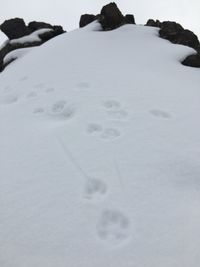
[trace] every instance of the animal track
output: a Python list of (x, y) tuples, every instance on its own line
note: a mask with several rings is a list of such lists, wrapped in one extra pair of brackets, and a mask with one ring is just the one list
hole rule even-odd
[(103, 105), (106, 109), (111, 110), (117, 110), (121, 108), (121, 104), (117, 101), (113, 100), (109, 100), (105, 102), (104, 103)]
[(69, 105), (66, 104), (68, 103), (64, 100), (60, 100), (53, 104), (49, 111), (49, 115), (59, 118), (65, 119), (68, 120), (66, 119), (71, 119), (74, 115), (75, 114), (75, 110), (73, 106)]
[(47, 93), (50, 93), (55, 91), (56, 90), (52, 87), (53, 88), (48, 88), (44, 91)]
[(155, 109), (156, 110), (151, 110), (150, 113), (154, 116), (167, 119), (168, 118), (172, 117), (171, 116), (170, 114), (164, 111)]
[(104, 139), (113, 139), (118, 138), (121, 134), (119, 130), (114, 128), (106, 128), (101, 135), (101, 138)]
[(43, 88), (44, 86), (44, 84), (43, 83), (39, 83), (34, 86), (36, 88)]
[(108, 116), (112, 119), (116, 119), (118, 120), (125, 119), (127, 116), (128, 115), (126, 111), (121, 108), (121, 104), (117, 101), (113, 100), (109, 100), (105, 102), (104, 103), (103, 105), (106, 110)]
[(88, 124), (87, 129), (87, 133), (92, 134), (96, 134), (97, 132), (97, 134), (101, 132), (102, 132), (103, 128), (100, 124), (94, 123), (90, 123), (92, 124)]
[(31, 92), (27, 95), (27, 98), (33, 98), (37, 96), (37, 93), (33, 91)]
[(3, 103), (6, 104), (12, 104), (18, 101), (18, 97), (15, 95), (7, 95), (4, 99)]
[(130, 222), (128, 218), (124, 214), (117, 210), (104, 210), (101, 215), (100, 219), (97, 225), (97, 232), (98, 236), (101, 240), (106, 242), (112, 245), (118, 245), (120, 244), (129, 238), (130, 228)]
[(41, 114), (44, 113), (45, 110), (43, 108), (39, 107), (40, 108), (35, 108), (33, 112), (33, 113), (37, 114)]
[(102, 180), (91, 178), (89, 178), (86, 183), (85, 189), (84, 192), (84, 197), (87, 199), (95, 199), (100, 198), (106, 194), (107, 192), (107, 185)]
[(90, 86), (90, 84), (86, 82), (81, 82), (76, 85), (79, 89), (88, 89)]

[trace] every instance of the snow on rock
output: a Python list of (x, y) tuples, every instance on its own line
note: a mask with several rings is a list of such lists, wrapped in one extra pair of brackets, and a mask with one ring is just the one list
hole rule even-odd
[(40, 35), (54, 30), (47, 28), (46, 29), (42, 29), (35, 31), (32, 33), (26, 36), (19, 38), (10, 40), (10, 44), (20, 44), (31, 43), (38, 42), (42, 41), (40, 37)]
[(95, 31), (100, 25), (95, 22), (84, 28), (60, 36), (30, 52), (3, 72), (0, 77), (0, 257), (0, 267), (45, 267), (100, 267), (104, 266), (127, 267), (197, 267), (200, 262), (200, 208), (200, 182), (199, 177), (200, 171), (199, 154), (200, 137), (199, 116), (200, 80), (199, 69), (186, 68), (178, 62), (191, 53), (193, 49), (179, 45), (174, 45), (158, 37), (158, 29), (149, 27), (126, 25), (114, 31), (104, 32)]
[(15, 50), (9, 53), (5, 56), (3, 60), (3, 64), (6, 65), (15, 60), (21, 58), (26, 55), (26, 54), (34, 49), (33, 47), (29, 48), (23, 48)]

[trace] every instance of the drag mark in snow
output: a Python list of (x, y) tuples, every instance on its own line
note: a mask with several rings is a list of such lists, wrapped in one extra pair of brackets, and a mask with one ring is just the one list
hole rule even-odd
[(107, 186), (105, 182), (99, 179), (89, 177), (89, 175), (85, 172), (71, 152), (63, 142), (58, 138), (57, 138), (59, 142), (67, 157), (73, 164), (85, 180), (85, 186), (83, 194), (85, 199), (90, 200), (100, 200), (106, 195), (107, 191)]
[(102, 213), (98, 223), (97, 224), (97, 234), (100, 240), (104, 241), (105, 242), (109, 245), (115, 246), (120, 245), (129, 238), (130, 228), (130, 222), (127, 216), (126, 216), (121, 212), (117, 210), (107, 209), (102, 212)]
[(162, 110), (156, 109), (150, 111), (151, 115), (153, 115), (153, 116), (162, 118), (167, 119), (171, 117), (172, 116), (168, 113)]

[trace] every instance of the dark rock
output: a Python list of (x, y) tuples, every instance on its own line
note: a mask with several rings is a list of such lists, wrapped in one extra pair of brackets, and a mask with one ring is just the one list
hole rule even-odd
[(124, 23), (127, 24), (135, 24), (135, 20), (134, 15), (130, 14), (126, 14), (128, 15), (125, 15), (124, 19)]
[(3, 58), (0, 54), (0, 72), (2, 72), (4, 68), (3, 63)]
[(83, 15), (82, 15), (79, 22), (79, 26), (80, 28), (84, 27), (89, 24), (96, 20), (97, 18), (97, 16), (90, 14), (85, 14)]
[(197, 49), (199, 45), (199, 41), (197, 37), (192, 31), (186, 30), (179, 24), (175, 22), (172, 22), (166, 21), (162, 23), (161, 28), (159, 32), (160, 36), (161, 37), (170, 41), (173, 43), (178, 44), (180, 44), (191, 47), (195, 49)]
[(160, 28), (161, 26), (161, 22), (158, 20), (154, 21), (153, 19), (149, 19), (146, 24), (145, 26), (158, 27)]
[(28, 24), (28, 28), (33, 32), (37, 30), (44, 29), (52, 29), (51, 34), (49, 34), (49, 36), (47, 32), (47, 36), (48, 35), (46, 38), (44, 36), (44, 40), (49, 40), (49, 39), (54, 37), (55, 36), (56, 36), (65, 32), (62, 27), (63, 26), (58, 26), (56, 25), (54, 26), (48, 23), (42, 22), (33, 21)]
[(19, 38), (27, 35), (31, 33), (30, 29), (27, 27), (23, 19), (19, 18), (16, 18), (7, 20), (2, 24), (0, 26), (1, 31), (10, 39), (10, 40)]
[(191, 55), (187, 57), (186, 58), (186, 59), (182, 61), (182, 64), (186, 66), (195, 67), (200, 68), (200, 54), (193, 54), (195, 55)]
[(99, 22), (101, 23), (103, 30), (111, 30), (115, 29), (124, 24), (124, 17), (121, 12), (118, 8), (116, 4), (114, 3), (110, 3), (102, 8), (101, 13), (99, 18)]
[(52, 31), (49, 31), (39, 35), (39, 36), (42, 41), (42, 43), (43, 43), (61, 34), (65, 33), (65, 32), (61, 26), (54, 26)]
[(46, 28), (53, 29), (53, 26), (50, 24), (43, 22), (42, 22), (33, 21), (29, 23), (28, 26), (28, 27), (31, 31), (32, 32), (36, 31), (37, 30)]

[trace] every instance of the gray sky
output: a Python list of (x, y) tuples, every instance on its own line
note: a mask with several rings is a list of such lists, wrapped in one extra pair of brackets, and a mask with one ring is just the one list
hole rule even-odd
[[(110, 2), (109, 0), (74, 0), (70, 1), (66, 0), (36, 0), (32, 1), (24, 0), (0, 0), (1, 11), (0, 24), (6, 19), (14, 17), (23, 17), (27, 23), (32, 20), (44, 21), (55, 24), (59, 24), (63, 26), (65, 30), (69, 31), (78, 27), (80, 15), (86, 13), (92, 13), (97, 14), (100, 10), (102, 6)], [(143, 24), (150, 18), (164, 20), (173, 20), (179, 22), (185, 27), (195, 32), (200, 37), (200, 0), (172, 0), (162, 1), (156, 0), (152, 1), (146, 0), (116, 0), (116, 2), (123, 14), (130, 13), (134, 14), (137, 24)], [(0, 38), (1, 41), (3, 36), (1, 33)]]

